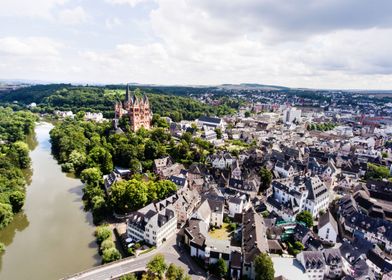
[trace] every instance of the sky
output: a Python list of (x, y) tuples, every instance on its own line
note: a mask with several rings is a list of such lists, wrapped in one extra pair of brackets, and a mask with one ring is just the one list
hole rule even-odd
[(213, 85), (225, 83), (253, 83), (279, 85), (294, 87), (355, 89), (392, 89), (392, 1), (386, 0), (179, 0), (0, 0), (0, 79), (25, 79), (52, 82), (97, 83), (140, 83), (174, 85)]

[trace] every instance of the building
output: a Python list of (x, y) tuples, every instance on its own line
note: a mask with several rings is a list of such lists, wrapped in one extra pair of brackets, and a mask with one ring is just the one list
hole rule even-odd
[(299, 110), (293, 107), (289, 108), (288, 108), (283, 111), (283, 123), (291, 124), (291, 123), (295, 122), (299, 122), (301, 119), (301, 110)]
[(197, 120), (197, 124), (199, 128), (204, 128), (205, 130), (216, 129), (221, 129), (223, 132), (225, 128), (225, 124), (223, 120), (223, 119), (215, 117), (202, 116)]
[(300, 212), (306, 210), (310, 212), (314, 218), (318, 216), (320, 211), (326, 211), (329, 204), (329, 193), (327, 188), (318, 176), (294, 176), (296, 177), (282, 180), (276, 180), (272, 182), (273, 198), (278, 204), (282, 205), (286, 208), (291, 209), (292, 215), (294, 216)]
[(166, 199), (156, 203), (152, 203), (135, 212), (130, 215), (127, 221), (127, 236), (136, 241), (144, 240), (148, 244), (158, 247), (168, 239), (176, 234), (177, 222), (177, 216), (175, 212), (174, 204), (178, 195), (174, 195)]
[(324, 279), (324, 277), (325, 273), (326, 275), (327, 269), (323, 253), (319, 251), (303, 251), (297, 255), (297, 260), (300, 262), (304, 269), (304, 271), (307, 275), (309, 279)]
[(128, 85), (127, 87), (125, 100), (123, 103), (119, 102), (116, 102), (115, 107), (115, 123), (123, 116), (128, 116), (129, 120), (130, 128), (134, 131), (136, 131), (142, 127), (146, 129), (150, 129), (151, 127), (152, 115), (152, 111), (150, 110), (150, 106), (148, 98), (145, 94), (141, 97), (134, 95), (136, 94), (131, 94), (131, 92)]
[(255, 270), (254, 261), (256, 257), (262, 253), (268, 253), (269, 249), (268, 244), (266, 233), (266, 228), (263, 217), (259, 214), (255, 212), (254, 208), (250, 208), (243, 214), (242, 221), (242, 247), (243, 263), (242, 274), (244, 278), (251, 279), (255, 279)]
[(230, 197), (227, 202), (228, 206), (228, 208), (229, 214), (228, 212), (229, 217), (233, 217), (237, 214), (242, 214), (244, 210), (247, 210), (249, 206), (247, 195), (243, 194), (244, 195)]
[(220, 197), (215, 196), (217, 197), (211, 197), (204, 199), (200, 205), (193, 214), (192, 217), (193, 219), (202, 220), (208, 225), (216, 227), (221, 227), (223, 223), (224, 209), (224, 199), (220, 199)]
[(329, 242), (336, 243), (337, 238), (338, 234), (338, 228), (337, 223), (329, 211), (324, 214), (320, 216), (318, 224), (318, 234), (321, 239)]

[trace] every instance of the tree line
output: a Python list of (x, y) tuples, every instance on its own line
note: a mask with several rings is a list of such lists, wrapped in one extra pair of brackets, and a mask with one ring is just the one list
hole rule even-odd
[(16, 112), (9, 108), (0, 107), (0, 229), (8, 225), (12, 220), (14, 214), (20, 211), (24, 204), (26, 179), (22, 170), (30, 167), (29, 147), (26, 143), (26, 136), (33, 132), (34, 127), (37, 117), (31, 113), (22, 111)]

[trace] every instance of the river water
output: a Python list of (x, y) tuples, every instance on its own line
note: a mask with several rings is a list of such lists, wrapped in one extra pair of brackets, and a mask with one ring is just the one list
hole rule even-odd
[(39, 123), (36, 127), (35, 132), (37, 143), (31, 153), (33, 173), (27, 189), (25, 205), (22, 212), (16, 215), (12, 223), (0, 232), (0, 241), (6, 245), (6, 252), (0, 256), (0, 280), (55, 280), (100, 264), (100, 258), (98, 254), (94, 236), (94, 227), (91, 214), (83, 211), (82, 194), (82, 185), (80, 180), (66, 176), (51, 154), (51, 146), (49, 140), (49, 132), (53, 126), (48, 123)]

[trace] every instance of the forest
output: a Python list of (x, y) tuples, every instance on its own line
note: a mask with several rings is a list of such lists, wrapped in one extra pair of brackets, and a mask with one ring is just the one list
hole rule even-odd
[(11, 222), (14, 214), (20, 211), (23, 206), (25, 198), (25, 191), (26, 179), (22, 170), (30, 167), (29, 147), (26, 143), (26, 136), (33, 133), (35, 122), (37, 118), (33, 113), (22, 111), (14, 112), (13, 109), (0, 107), (0, 229), (5, 227)]
[[(0, 103), (6, 104), (16, 109), (20, 109), (33, 102), (38, 105), (31, 110), (42, 113), (50, 113), (56, 110), (69, 110), (75, 113), (81, 111), (102, 112), (105, 118), (112, 118), (114, 114), (113, 106), (116, 101), (123, 100), (125, 95), (125, 86), (116, 86), (104, 87), (74, 86), (63, 84), (55, 84), (53, 85), (40, 85), (17, 89), (18, 90), (0, 94)], [(232, 113), (238, 104), (234, 104), (225, 99), (217, 106), (212, 106), (201, 102), (190, 97), (184, 92), (181, 97), (176, 90), (174, 95), (160, 89), (151, 88), (143, 89), (149, 98), (153, 112), (161, 116), (170, 117), (175, 121), (186, 120), (193, 120), (203, 115), (212, 115), (221, 116)], [(133, 87), (132, 90), (137, 89)]]

